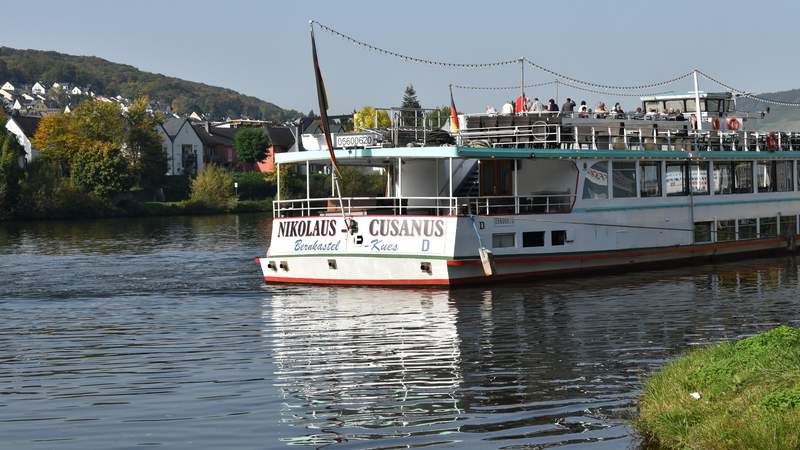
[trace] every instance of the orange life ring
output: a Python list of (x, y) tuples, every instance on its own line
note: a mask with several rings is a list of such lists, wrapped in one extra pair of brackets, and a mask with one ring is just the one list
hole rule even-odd
[(720, 128), (720, 123), (719, 118), (715, 117), (713, 117), (712, 120), (712, 128), (715, 130), (719, 130)]
[(767, 149), (770, 151), (775, 151), (778, 147), (778, 140), (774, 132), (770, 132), (767, 134), (766, 141)]
[(738, 119), (732, 117), (727, 119), (727, 126), (729, 130), (734, 131), (738, 131), (740, 127), (740, 123)]

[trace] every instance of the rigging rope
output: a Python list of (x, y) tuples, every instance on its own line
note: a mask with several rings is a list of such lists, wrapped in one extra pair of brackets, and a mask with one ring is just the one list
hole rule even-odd
[(524, 61), (535, 68), (546, 72), (561, 79), (596, 88), (604, 89), (627, 90), (638, 90), (647, 89), (664, 86), (681, 80), (689, 77), (693, 74), (693, 70), (670, 79), (646, 84), (634, 85), (627, 86), (621, 85), (608, 85), (577, 79), (555, 71), (532, 61), (524, 57)]
[[(475, 86), (461, 85), (453, 84), (451, 87), (466, 90), (485, 90), (489, 91), (502, 90), (517, 90), (521, 88), (521, 85), (511, 86)], [(532, 88), (539, 87), (556, 84), (556, 81), (550, 81), (548, 82), (544, 82), (531, 84), (522, 86), (525, 88)]]
[(697, 72), (709, 80), (722, 86), (731, 91), (740, 95), (741, 96), (765, 103), (775, 105), (791, 107), (800, 107), (800, 103), (796, 102), (787, 102), (769, 99), (751, 94), (747, 91), (740, 90), (709, 75), (698, 69)]
[(393, 56), (408, 61), (425, 64), (445, 67), (464, 68), (483, 68), (501, 66), (520, 63), (520, 59), (507, 60), (485, 63), (458, 63), (439, 61), (400, 54), (400, 53), (378, 47), (356, 39), (327, 26), (317, 21), (311, 20), (312, 24), (316, 24), (321, 29), (346, 40), (354, 44), (389, 56)]

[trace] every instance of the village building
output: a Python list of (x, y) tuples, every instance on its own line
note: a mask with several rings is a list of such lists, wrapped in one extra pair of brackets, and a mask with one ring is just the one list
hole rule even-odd
[(296, 143), (295, 137), (290, 128), (286, 127), (265, 127), (264, 131), (269, 140), (269, 145), (266, 150), (266, 155), (263, 161), (258, 162), (257, 165), (260, 171), (266, 173), (273, 173), (275, 169), (275, 162), (274, 160), (275, 154), (287, 152), (294, 148)]
[(46, 89), (40, 82), (36, 82), (31, 89), (31, 92), (34, 94), (41, 95), (45, 95), (46, 93)]
[(24, 155), (20, 155), (20, 166), (23, 167), (38, 157), (40, 153), (32, 144), (31, 140), (38, 128), (41, 118), (33, 116), (24, 116), (13, 113), (4, 127), (10, 132), (15, 135), (18, 142), (24, 149)]
[(1, 87), (0, 85), (0, 89), (4, 90), (8, 92), (13, 92), (16, 90), (15, 89), (14, 85), (9, 82), (5, 82)]
[(187, 118), (170, 118), (157, 128), (162, 140), (162, 148), (167, 155), (168, 163), (167, 175), (195, 175), (201, 172), (204, 166), (204, 157), (203, 152), (204, 144), (198, 133)]

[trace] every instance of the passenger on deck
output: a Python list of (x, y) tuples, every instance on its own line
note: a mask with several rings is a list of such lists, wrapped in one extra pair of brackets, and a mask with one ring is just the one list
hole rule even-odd
[(608, 115), (608, 111), (604, 103), (600, 101), (595, 109), (595, 113), (597, 118), (606, 118)]
[(675, 120), (677, 120), (681, 121), (685, 120), (685, 116), (683, 115), (682, 111), (678, 110), (675, 115)]
[(658, 113), (656, 109), (652, 108), (646, 113), (645, 118), (648, 120), (654, 120), (658, 117)]
[(530, 111), (530, 101), (528, 97), (519, 96), (516, 101), (515, 106), (515, 112), (519, 114)]
[(557, 112), (560, 110), (559, 109), (554, 99), (550, 98), (548, 104), (548, 109), (546, 109), (550, 112)]
[(491, 115), (496, 115), (497, 113), (497, 112), (493, 105), (487, 105), (486, 110), (486, 114)]
[(582, 100), (579, 109), (579, 117), (582, 118), (588, 118), (588, 113), (590, 112), (587, 105), (585, 100)]
[(506, 115), (512, 115), (514, 112), (514, 106), (511, 101), (507, 101), (502, 107), (501, 110), (501, 114)]
[(570, 98), (567, 98), (563, 105), (562, 106), (561, 111), (564, 113), (571, 113), (573, 112), (576, 105), (574, 101)]
[(533, 105), (532, 103), (531, 111), (536, 112), (542, 112), (545, 110), (544, 105), (540, 102), (538, 98), (534, 98)]
[(616, 118), (617, 117), (621, 117), (624, 115), (624, 111), (621, 106), (619, 102), (616, 102), (612, 110)]
[(692, 130), (697, 130), (698, 128), (698, 121), (696, 116), (693, 112), (690, 116), (690, 126)]

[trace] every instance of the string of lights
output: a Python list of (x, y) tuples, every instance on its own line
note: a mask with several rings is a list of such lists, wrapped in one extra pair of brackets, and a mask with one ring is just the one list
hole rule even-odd
[[(465, 90), (488, 91), (513, 90), (519, 90), (521, 87), (520, 85), (512, 86), (473, 86), (453, 84), (452, 83), (451, 87)], [(525, 85), (521, 86), (527, 89), (528, 88), (533, 88), (546, 86), (551, 85), (558, 83), (557, 81), (550, 81), (548, 82), (543, 82)]]
[(794, 102), (787, 102), (770, 99), (751, 94), (749, 92), (742, 90), (736, 88), (713, 77), (698, 69), (698, 73), (707, 79), (741, 96), (755, 100), (767, 104), (791, 107), (800, 107), (800, 103)]
[(553, 70), (525, 58), (524, 61), (533, 67), (548, 73), (562, 80), (566, 80), (573, 83), (601, 89), (618, 90), (639, 90), (650, 89), (665, 86), (680, 81), (689, 77), (693, 74), (693, 70), (688, 72), (666, 80), (644, 84), (627, 86), (621, 85), (610, 85), (598, 83), (577, 79)]
[(485, 68), (496, 67), (520, 63), (520, 59), (508, 60), (484, 63), (458, 63), (441, 61), (410, 56), (378, 47), (373, 45), (356, 39), (327, 26), (317, 21), (311, 20), (312, 26), (316, 25), (321, 29), (341, 38), (353, 44), (385, 55), (399, 58), (406, 61), (437, 66), (453, 68)]

